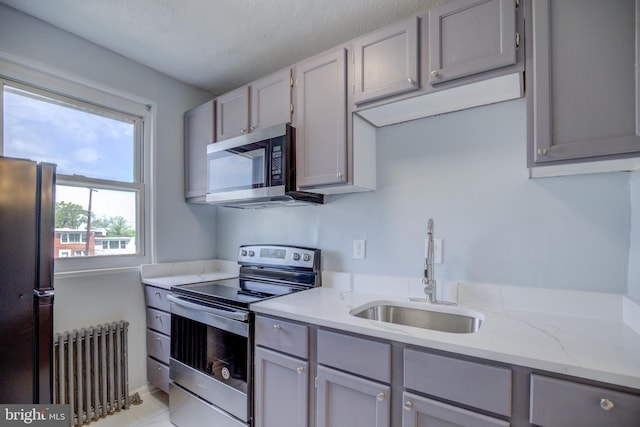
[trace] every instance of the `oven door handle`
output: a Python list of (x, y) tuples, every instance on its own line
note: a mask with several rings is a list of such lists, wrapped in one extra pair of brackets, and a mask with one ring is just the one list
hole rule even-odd
[(247, 323), (249, 316), (248, 312), (237, 310), (228, 310), (218, 309), (201, 304), (193, 303), (172, 295), (168, 295), (167, 298), (171, 306), (171, 313), (197, 321), (218, 328), (243, 336), (248, 336), (248, 327)]

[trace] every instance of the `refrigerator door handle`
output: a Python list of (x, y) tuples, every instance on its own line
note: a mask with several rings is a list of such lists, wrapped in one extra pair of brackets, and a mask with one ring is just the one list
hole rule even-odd
[(53, 297), (54, 295), (54, 290), (42, 290), (34, 289), (33, 292), (34, 292), (34, 296), (38, 298)]

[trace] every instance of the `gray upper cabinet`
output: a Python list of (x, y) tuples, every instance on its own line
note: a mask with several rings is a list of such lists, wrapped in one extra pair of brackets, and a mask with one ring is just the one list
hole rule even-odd
[(212, 100), (204, 104), (186, 112), (184, 116), (184, 168), (185, 190), (185, 198), (187, 202), (204, 203), (206, 195), (206, 168), (207, 164), (206, 153), (206, 145), (215, 141), (215, 102)]
[(286, 69), (256, 81), (250, 85), (250, 95), (251, 105), (249, 130), (252, 131), (259, 128), (266, 128), (276, 125), (290, 122), (293, 108), (291, 95), (292, 85), (291, 69)]
[(295, 73), (296, 109), (296, 150), (297, 184), (302, 189), (347, 182), (347, 82), (346, 63), (347, 49), (341, 48), (297, 64)]
[(433, 85), (514, 64), (516, 63), (516, 48), (517, 44), (516, 25), (516, 0), (454, 0), (428, 11), (428, 46), (429, 66), (428, 73), (429, 83)]
[(419, 22), (417, 16), (374, 32), (353, 41), (354, 84), (353, 89), (353, 101), (356, 105), (386, 97), (419, 89)]
[(244, 86), (220, 96), (216, 99), (217, 104), (216, 129), (216, 141), (219, 141), (241, 135), (248, 132), (249, 128), (249, 86)]
[(286, 69), (239, 88), (220, 96), (216, 99), (217, 107), (216, 137), (218, 141), (249, 133), (257, 129), (290, 122), (292, 113), (291, 94), (291, 69)]
[(527, 57), (528, 163), (529, 167), (580, 161), (587, 161), (640, 155), (640, 138), (638, 134), (638, 120), (636, 66), (638, 56), (636, 49), (636, 13), (639, 1), (628, 0), (612, 2), (569, 0), (557, 1), (537, 0), (526, 3), (531, 18), (527, 36)]

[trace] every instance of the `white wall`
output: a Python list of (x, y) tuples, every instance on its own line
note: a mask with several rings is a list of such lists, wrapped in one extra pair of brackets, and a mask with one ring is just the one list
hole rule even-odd
[(123, 320), (129, 322), (128, 355), (128, 370), (130, 390), (135, 390), (146, 384), (146, 324), (143, 289), (140, 285), (139, 273), (133, 270), (91, 277), (79, 277), (55, 281), (54, 319), (55, 332), (71, 331), (91, 326)]
[[(334, 196), (323, 206), (250, 211), (220, 208), (217, 215), (217, 245), (219, 258), (234, 259), (238, 244), (256, 242), (280, 242), (313, 245), (324, 250), (324, 269), (385, 275), (418, 276), (422, 274), (427, 218), (434, 218), (436, 236), (444, 239), (444, 265), (436, 265), (436, 280), (459, 280), (547, 288), (557, 288), (626, 293), (629, 255), (630, 205), (628, 172), (529, 180), (526, 167), (525, 100), (520, 99), (503, 103), (382, 128), (377, 131), (377, 192)], [(367, 239), (367, 260), (351, 260), (353, 238)]]
[[(183, 196), (183, 129), (182, 116), (185, 111), (210, 99), (211, 95), (165, 76), (150, 69), (0, 4), (0, 50), (44, 64), (48, 70), (55, 69), (149, 101), (157, 106), (155, 121), (153, 146), (155, 177), (155, 203), (151, 208), (155, 214), (155, 227), (153, 231), (158, 261), (206, 259), (215, 257), (215, 211), (211, 206), (186, 205)], [(134, 270), (67, 279), (57, 278), (54, 314), (54, 330), (58, 332), (90, 326), (109, 321), (126, 320), (130, 321), (129, 358), (130, 390), (137, 389), (146, 383), (145, 359), (146, 347), (144, 336), (145, 321), (143, 296), (138, 272)]]
[(631, 229), (629, 259), (629, 268), (628, 289), (630, 295), (640, 300), (640, 171), (636, 171), (631, 174)]
[(156, 216), (155, 235), (158, 261), (205, 259), (214, 257), (215, 211), (211, 206), (185, 205), (183, 193), (183, 126), (182, 119), (184, 112), (210, 99), (210, 94), (179, 82), (139, 64), (24, 14), (0, 4), (0, 49), (28, 59), (46, 64), (47, 68), (57, 69), (96, 83), (154, 102), (157, 106), (154, 133), (155, 204), (152, 208)]

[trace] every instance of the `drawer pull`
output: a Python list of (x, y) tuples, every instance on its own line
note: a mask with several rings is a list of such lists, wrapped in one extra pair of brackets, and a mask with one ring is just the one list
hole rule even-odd
[(298, 374), (300, 374), (304, 373), (305, 370), (304, 367), (298, 367), (296, 370)]
[(277, 324), (275, 324), (274, 323), (273, 328), (275, 331), (279, 331), (281, 329), (281, 325)]
[(412, 403), (411, 401), (407, 401), (403, 404), (403, 408), (408, 411), (412, 409)]
[(161, 295), (159, 291), (155, 291), (154, 294), (154, 295), (159, 296)]
[(614, 410), (615, 406), (613, 402), (609, 399), (605, 398), (602, 398), (600, 401), (600, 407), (604, 410), (609, 412)]
[(383, 401), (385, 398), (385, 394), (383, 392), (379, 392), (381, 393), (378, 393), (376, 397), (378, 401)]

